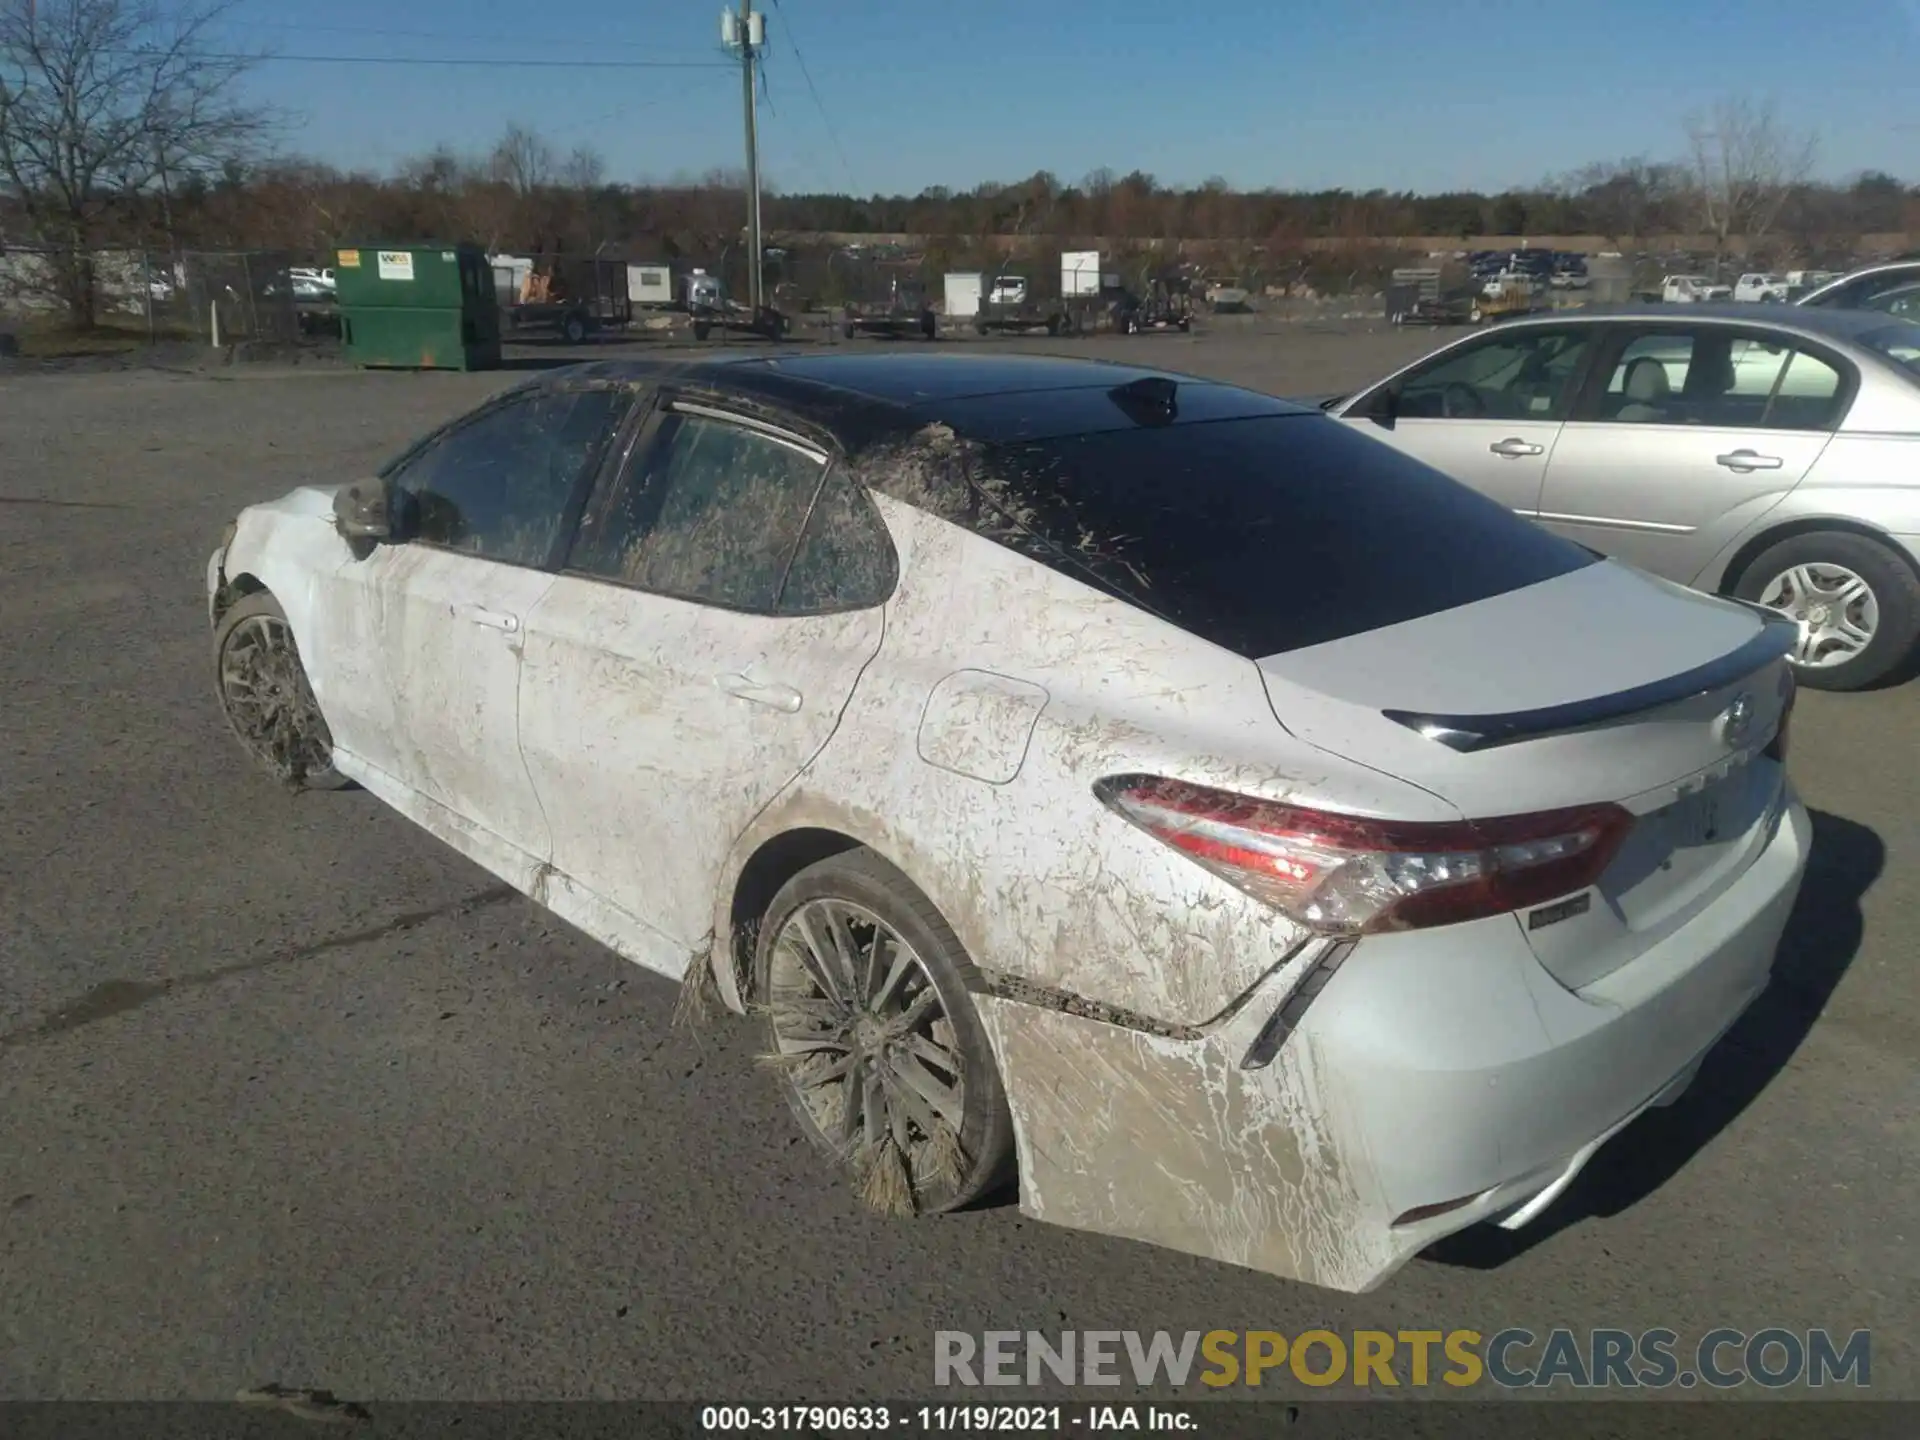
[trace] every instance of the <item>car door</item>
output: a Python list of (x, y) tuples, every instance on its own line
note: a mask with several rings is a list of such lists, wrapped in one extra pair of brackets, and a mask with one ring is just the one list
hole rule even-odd
[(1595, 326), (1527, 326), (1502, 328), (1445, 351), (1387, 381), (1342, 409), (1339, 418), (1368, 434), (1427, 463), (1523, 515), (1535, 514), (1545, 471), (1591, 352)]
[(595, 458), (633, 398), (625, 386), (541, 388), (509, 395), (431, 439), (388, 471), (404, 526), (401, 543), (382, 544), (343, 564), (325, 583), (332, 671), (323, 705), (353, 777), (438, 830), (453, 830), (475, 858), (515, 880), (547, 857), (549, 834), (518, 746), (517, 702), (525, 617), (548, 587)]
[(551, 824), (554, 883), (591, 899), (593, 912), (628, 957), (676, 974), (710, 928), (717, 876), (732, 845), (753, 819), (828, 741), (863, 668), (878, 651), (897, 562), (883, 520), (826, 449), (804, 435), (685, 397), (666, 395), (629, 450), (606, 467), (563, 571), (529, 618), (520, 696), (522, 742), (536, 789)]
[(1541, 522), (1570, 538), (1681, 583), (1691, 583), (1728, 542), (1781, 501), (1808, 472), (1840, 422), (1858, 379), (1851, 364), (1831, 352), (1758, 328), (1682, 324), (1616, 328), (1590, 384), (1563, 430), (1547, 470), (1541, 503)]

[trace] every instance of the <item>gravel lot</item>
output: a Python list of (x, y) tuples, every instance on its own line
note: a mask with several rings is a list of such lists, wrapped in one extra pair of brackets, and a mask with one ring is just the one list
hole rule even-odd
[[(1037, 1226), (1009, 1207), (909, 1226), (871, 1218), (801, 1144), (742, 1024), (670, 1031), (672, 988), (569, 931), (361, 793), (288, 797), (244, 763), (211, 699), (202, 580), (204, 558), (235, 509), (301, 483), (351, 477), (512, 377), (236, 369), (209, 376), (150, 370), (0, 377), (0, 796), (0, 1398), (225, 1397), (263, 1382), (324, 1387), (354, 1399), (540, 1397), (845, 1399), (929, 1393), (935, 1329), (1669, 1327), (1690, 1338), (1716, 1326), (1873, 1328), (1873, 1391), (1919, 1399), (1920, 977), (1912, 936), (1920, 919), (1919, 686), (1855, 697), (1806, 696), (1796, 726), (1796, 773), (1817, 818), (1816, 858), (1771, 991), (1716, 1055), (1687, 1101), (1626, 1131), (1533, 1230), (1453, 1245), (1370, 1297), (1339, 1296), (1144, 1247)], [(1331, 391), (1378, 373), (1429, 337), (1308, 328), (1024, 347), (1133, 355), (1286, 393)]]

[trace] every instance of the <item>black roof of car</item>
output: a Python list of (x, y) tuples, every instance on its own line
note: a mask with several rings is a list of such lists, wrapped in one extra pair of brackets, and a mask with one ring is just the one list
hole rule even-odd
[(1205, 378), (1117, 362), (994, 352), (901, 355), (879, 352), (825, 354), (802, 352), (740, 357), (592, 362), (547, 373), (532, 384), (596, 378), (673, 383), (778, 410), (826, 431), (847, 451), (933, 423), (947, 424), (963, 436), (991, 443), (1140, 424), (1190, 423), (1255, 415), (1314, 414), (1313, 408)]

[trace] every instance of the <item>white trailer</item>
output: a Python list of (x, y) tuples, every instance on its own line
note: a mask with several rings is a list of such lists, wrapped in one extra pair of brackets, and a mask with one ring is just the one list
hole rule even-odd
[(1102, 277), (1099, 251), (1085, 251), (1081, 252), (1062, 252), (1060, 259), (1061, 273), (1061, 295), (1063, 299), (1094, 297), (1101, 293)]
[(983, 291), (983, 275), (979, 272), (949, 272), (944, 277), (944, 311), (949, 319), (974, 317), (979, 313)]
[(634, 307), (663, 308), (674, 308), (676, 300), (672, 269), (666, 264), (646, 264), (630, 263), (627, 268), (629, 297)]

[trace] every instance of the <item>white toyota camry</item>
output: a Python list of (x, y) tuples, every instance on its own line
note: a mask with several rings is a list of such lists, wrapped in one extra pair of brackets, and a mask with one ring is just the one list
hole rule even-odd
[(832, 355), (576, 367), (505, 391), (364, 479), (247, 508), (207, 564), (220, 700), (242, 742), (286, 781), (314, 788), (361, 787), (624, 956), (755, 1016), (800, 1125), (887, 1211), (938, 1213), (1017, 1184), (1027, 1213), (1347, 1290), (1370, 1289), (1436, 1238), (1482, 1221), (1521, 1226), (1547, 1206), (1608, 1136), (1683, 1090), (1708, 1051), (1765, 985), (1804, 870), (1811, 828), (1785, 776), (1794, 628), (1758, 609), (1692, 592), (1600, 558), (1308, 408), (1192, 377), (1053, 358)]

